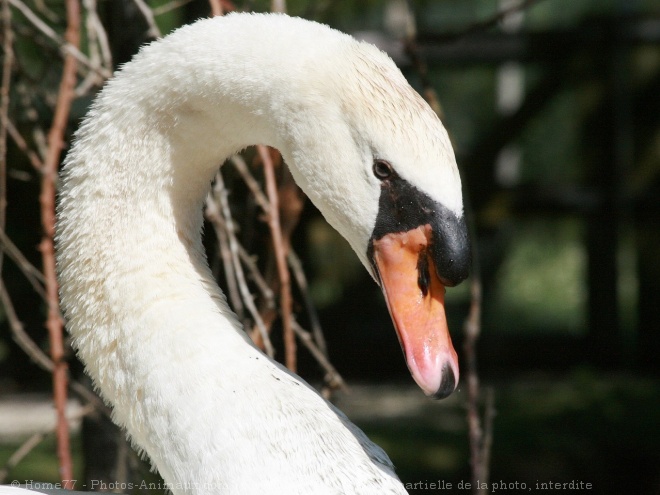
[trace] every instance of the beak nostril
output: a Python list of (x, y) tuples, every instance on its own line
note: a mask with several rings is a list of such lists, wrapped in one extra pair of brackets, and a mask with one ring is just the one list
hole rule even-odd
[(419, 255), (417, 266), (418, 274), (418, 285), (421, 291), (423, 296), (426, 297), (428, 293), (429, 289), (430, 279), (429, 264), (428, 257), (426, 249), (423, 249)]

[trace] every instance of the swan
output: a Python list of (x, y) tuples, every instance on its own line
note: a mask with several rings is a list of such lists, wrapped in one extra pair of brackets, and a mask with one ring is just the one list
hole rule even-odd
[(113, 407), (113, 418), (158, 471), (174, 494), (250, 494), (254, 493), (375, 494), (406, 493), (387, 455), (307, 383), (255, 348), (239, 324), (209, 271), (201, 243), (202, 205), (215, 172), (224, 159), (251, 144), (262, 143), (279, 149), (296, 181), (333, 227), (345, 237), (383, 291), (412, 377), (427, 395), (440, 399), (455, 390), (459, 372), (444, 313), (444, 289), (468, 277), (469, 246), (462, 204), (461, 183), (450, 141), (439, 119), (407, 82), (392, 61), (375, 47), (317, 23), (275, 14), (235, 14), (198, 21), (142, 48), (102, 89), (81, 125), (63, 166), (56, 233), (57, 259), (62, 307), (77, 352), (103, 398)]

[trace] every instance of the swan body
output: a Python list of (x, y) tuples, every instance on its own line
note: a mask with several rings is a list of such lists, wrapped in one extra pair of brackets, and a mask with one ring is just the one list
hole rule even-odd
[[(234, 14), (200, 21), (143, 48), (102, 90), (79, 130), (64, 167), (58, 212), (57, 255), (62, 305), (78, 353), (103, 397), (113, 406), (114, 419), (153, 463), (175, 494), (326, 493), (392, 494), (405, 492), (386, 454), (304, 381), (264, 355), (247, 338), (210, 273), (201, 244), (202, 205), (214, 173), (226, 157), (251, 144), (268, 144), (280, 150), (297, 182), (339, 233), (346, 237), (370, 273), (382, 285), (412, 374), (428, 395), (445, 396), (454, 388), (458, 375), (455, 353), (443, 332), (417, 336), (414, 323), (427, 294), (437, 294), (467, 276), (466, 238), (459, 178), (451, 146), (442, 124), (383, 52), (322, 25), (281, 15)], [(413, 268), (412, 285), (397, 280), (397, 268)], [(443, 297), (434, 295), (428, 302), (436, 319)], [(412, 307), (398, 302), (410, 296)]]

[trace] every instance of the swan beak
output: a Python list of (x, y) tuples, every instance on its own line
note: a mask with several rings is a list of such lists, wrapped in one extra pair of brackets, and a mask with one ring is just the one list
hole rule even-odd
[(437, 399), (445, 398), (453, 392), (458, 382), (459, 376), (458, 358), (450, 337), (446, 316), (444, 299), (445, 287), (438, 276), (431, 249), (433, 234), (431, 224), (426, 224), (407, 231), (387, 234), (373, 242), (373, 258), (389, 310), (410, 371), (414, 379), (427, 396)]

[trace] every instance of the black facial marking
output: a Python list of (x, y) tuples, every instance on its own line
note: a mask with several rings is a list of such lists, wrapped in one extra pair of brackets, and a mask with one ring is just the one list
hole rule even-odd
[(458, 217), (441, 203), (437, 202), (402, 178), (392, 169), (390, 176), (382, 181), (377, 219), (369, 244), (367, 254), (373, 265), (373, 240), (379, 240), (387, 234), (405, 232), (429, 223), (432, 230), (432, 242), (429, 250), (436, 268), (437, 274), (444, 286), (454, 286), (468, 277), (471, 257), (468, 231), (464, 216)]

